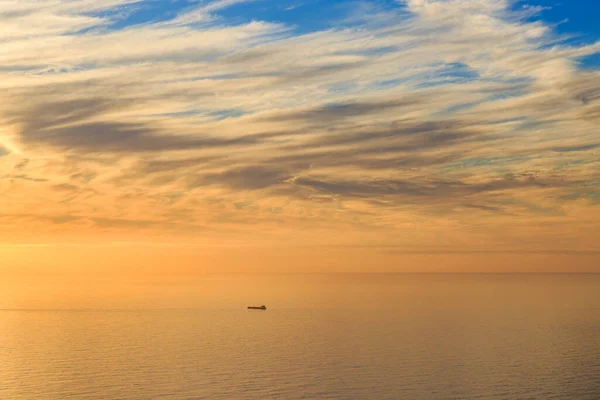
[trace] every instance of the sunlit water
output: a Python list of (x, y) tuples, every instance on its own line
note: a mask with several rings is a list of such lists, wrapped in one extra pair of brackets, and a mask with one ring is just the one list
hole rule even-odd
[[(160, 286), (149, 287), (144, 309), (30, 310), (0, 310), (0, 399), (386, 399), (600, 399), (600, 275), (357, 275), (222, 276), (168, 287), (162, 297)], [(268, 311), (247, 311), (247, 304), (267, 304)], [(175, 299), (179, 309), (163, 309), (170, 298)]]

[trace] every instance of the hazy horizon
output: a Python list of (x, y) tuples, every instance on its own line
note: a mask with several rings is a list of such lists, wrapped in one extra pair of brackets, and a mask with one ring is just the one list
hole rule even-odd
[[(264, 276), (230, 275), (159, 285), (128, 286), (126, 292), (112, 286), (113, 300), (128, 299), (128, 307), (119, 309), (55, 310), (0, 310), (0, 398), (15, 400), (96, 400), (100, 398), (139, 400), (151, 398), (182, 399), (384, 399), (407, 398), (416, 400), (481, 399), (513, 400), (517, 398), (596, 400), (600, 392), (598, 330), (600, 326), (600, 274), (334, 274)], [(84, 291), (56, 295), (53, 302), (83, 299), (106, 305), (107, 297)], [(245, 306), (266, 304), (267, 310), (248, 310)], [(160, 305), (171, 307), (149, 309)]]

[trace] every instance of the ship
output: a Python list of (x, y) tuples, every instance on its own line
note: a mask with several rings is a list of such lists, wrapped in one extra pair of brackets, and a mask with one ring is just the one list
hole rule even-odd
[(249, 306), (246, 308), (251, 309), (262, 310), (266, 310), (266, 306), (264, 305), (260, 306)]

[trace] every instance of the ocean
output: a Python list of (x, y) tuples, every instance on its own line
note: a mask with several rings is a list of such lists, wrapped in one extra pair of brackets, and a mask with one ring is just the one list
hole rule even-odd
[[(129, 298), (124, 293), (100, 295), (82, 308), (75, 303), (52, 308), (3, 309), (0, 313), (0, 400), (134, 399), (458, 399), (541, 399), (600, 399), (600, 275), (538, 274), (341, 274), (239, 275), (231, 274), (148, 284), (138, 283)], [(267, 311), (246, 309), (247, 305), (267, 305)]]

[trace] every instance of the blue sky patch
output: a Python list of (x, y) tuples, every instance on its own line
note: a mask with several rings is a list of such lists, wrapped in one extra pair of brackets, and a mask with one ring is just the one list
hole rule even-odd
[[(514, 3), (513, 8), (517, 10), (527, 7), (539, 7), (540, 11), (535, 15), (529, 18), (529, 21), (541, 21), (553, 28), (554, 32), (560, 35), (565, 35), (570, 37), (567, 41), (568, 44), (578, 46), (595, 43), (600, 39), (600, 2), (596, 0), (524, 0)], [(600, 56), (585, 57), (582, 61), (582, 67), (589, 68), (600, 68)]]

